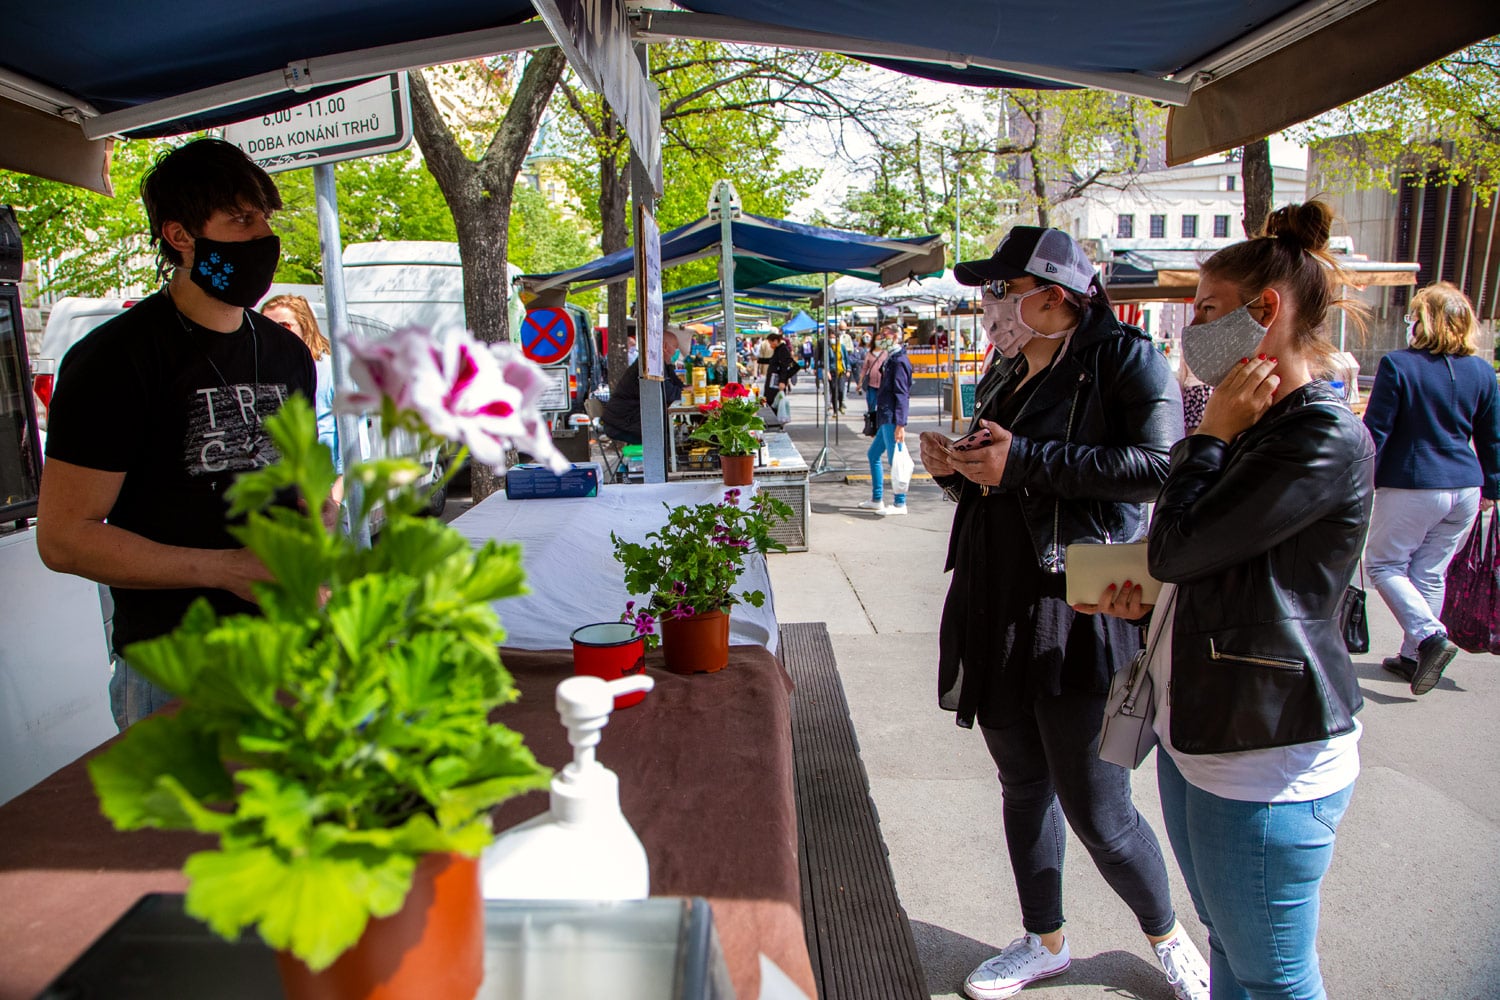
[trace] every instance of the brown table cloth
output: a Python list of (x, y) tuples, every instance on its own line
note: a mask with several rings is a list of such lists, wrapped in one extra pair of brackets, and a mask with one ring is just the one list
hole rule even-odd
[[(815, 989), (801, 921), (790, 734), (789, 679), (778, 660), (761, 647), (735, 646), (724, 672), (683, 677), (660, 670), (660, 653), (647, 658), (657, 688), (640, 704), (614, 714), (604, 732), (598, 758), (620, 776), (622, 809), (644, 845), (650, 862), (652, 895), (697, 895), (709, 898), (737, 996), (744, 1000), (759, 996), (758, 954), (765, 953), (812, 997)], [(118, 833), (103, 819), (81, 758), (0, 809), (0, 1000), (29, 1000), (147, 891), (184, 891), (180, 867), (187, 855), (212, 844), (210, 837), (155, 831)], [(541, 763), (560, 769), (572, 756), (552, 702), (556, 682), (571, 674), (571, 652), (506, 650), (502, 656), (524, 695), (496, 718), (522, 733)], [(496, 813), (496, 829), (506, 828), (547, 809), (545, 792), (507, 802)]]

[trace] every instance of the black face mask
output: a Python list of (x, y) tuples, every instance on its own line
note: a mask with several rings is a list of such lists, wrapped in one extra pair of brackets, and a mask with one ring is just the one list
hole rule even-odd
[(196, 238), (193, 263), (190, 275), (192, 281), (210, 296), (228, 304), (244, 308), (253, 307), (270, 288), (279, 260), (280, 242), (278, 236), (270, 235), (241, 242), (224, 242), (201, 237)]

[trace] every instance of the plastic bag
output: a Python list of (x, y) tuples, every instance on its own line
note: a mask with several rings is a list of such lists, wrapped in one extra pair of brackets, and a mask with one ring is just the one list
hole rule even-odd
[(914, 462), (906, 448), (903, 442), (897, 442), (894, 449), (894, 453), (891, 463), (891, 476), (893, 492), (900, 495), (908, 492), (914, 469)]
[(790, 422), (791, 413), (789, 395), (784, 392), (778, 396), (775, 408), (777, 416), (779, 422), (784, 425)]
[(1477, 518), (1467, 540), (1447, 569), (1445, 598), (1440, 618), (1448, 632), (1449, 640), (1470, 653), (1488, 652), (1500, 655), (1500, 514), (1491, 514), (1488, 532), (1482, 528), (1484, 517), (1482, 513)]

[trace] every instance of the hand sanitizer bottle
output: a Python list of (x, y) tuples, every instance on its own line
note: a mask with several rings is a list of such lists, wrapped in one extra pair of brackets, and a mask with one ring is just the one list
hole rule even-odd
[(486, 899), (567, 899), (620, 900), (645, 899), (649, 894), (649, 870), (644, 848), (620, 810), (618, 777), (595, 759), (595, 749), (613, 708), (615, 696), (652, 690), (654, 678), (642, 673), (608, 682), (584, 675), (563, 680), (556, 690), (556, 705), (574, 750), (574, 760), (552, 778), (550, 811), (502, 832), (481, 856), (483, 893)]

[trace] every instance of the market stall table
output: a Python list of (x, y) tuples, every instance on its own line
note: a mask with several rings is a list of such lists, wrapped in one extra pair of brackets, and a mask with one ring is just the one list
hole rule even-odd
[[(509, 500), (501, 493), (490, 496), (453, 521), (452, 525), (477, 546), (489, 540), (520, 542), (530, 594), (495, 603), (507, 633), (506, 646), (525, 649), (569, 648), (571, 631), (585, 624), (618, 620), (631, 596), (624, 587), (622, 566), (614, 559), (610, 532), (635, 543), (667, 520), (665, 506), (690, 505), (723, 500), (725, 489), (718, 481), (647, 485), (604, 485), (596, 498)], [(760, 590), (769, 596), (761, 609), (742, 603), (731, 609), (730, 645), (756, 645), (775, 653), (779, 639), (765, 557), (752, 553), (741, 581), (742, 590)]]
[[(759, 995), (759, 956), (765, 954), (810, 996), (815, 995), (800, 913), (788, 678), (779, 661), (761, 647), (732, 647), (729, 667), (716, 674), (685, 677), (663, 672), (658, 653), (647, 660), (658, 685), (643, 703), (615, 714), (605, 732), (598, 757), (621, 777), (621, 807), (645, 846), (650, 863), (652, 895), (695, 895), (708, 897), (738, 997), (751, 1000)], [(119, 834), (102, 818), (82, 758), (0, 809), (0, 937), (7, 955), (0, 965), (0, 1000), (30, 1000), (146, 892), (184, 890), (180, 866), (189, 854), (210, 845), (209, 837), (158, 830)], [(504, 650), (504, 658), (522, 693), (521, 701), (500, 711), (495, 718), (521, 732), (542, 763), (559, 768), (571, 756), (553, 706), (552, 692), (558, 680), (571, 674), (570, 652)], [(505, 828), (546, 809), (546, 795), (535, 793), (499, 808), (496, 828)]]

